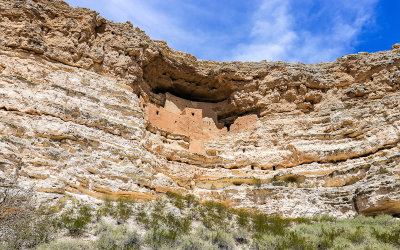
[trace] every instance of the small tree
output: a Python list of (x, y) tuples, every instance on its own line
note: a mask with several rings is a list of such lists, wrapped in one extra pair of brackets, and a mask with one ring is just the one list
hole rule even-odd
[(2, 246), (8, 249), (32, 248), (38, 244), (50, 241), (55, 231), (53, 225), (51, 214), (42, 210), (38, 210), (34, 205), (34, 203), (31, 197), (33, 193), (32, 189), (24, 189), (19, 187), (13, 182), (0, 182), (0, 247)]
[(86, 204), (77, 203), (72, 207), (68, 209), (64, 210), (59, 219), (59, 227), (67, 229), (69, 234), (72, 236), (79, 236), (83, 234), (86, 230), (93, 217), (93, 212), (92, 214), (93, 208)]

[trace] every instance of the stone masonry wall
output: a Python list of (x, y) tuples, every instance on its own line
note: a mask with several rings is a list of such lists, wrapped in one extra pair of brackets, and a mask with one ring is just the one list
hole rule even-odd
[(190, 138), (189, 151), (195, 153), (204, 154), (204, 147), (202, 119), (202, 110), (186, 108), (183, 112), (179, 115), (175, 113), (171, 112), (164, 108), (155, 106), (154, 104), (148, 104), (146, 107), (146, 120), (150, 122), (151, 125), (164, 130), (173, 134), (177, 134), (186, 136)]
[[(146, 120), (150, 122), (151, 125), (173, 134), (177, 134), (186, 136), (190, 138), (189, 151), (193, 153), (205, 154), (204, 145), (204, 141), (213, 139), (228, 133), (227, 128), (222, 124), (218, 123), (216, 110), (222, 109), (224, 103), (206, 103), (194, 102), (177, 97), (167, 93), (165, 107), (157, 107), (156, 105), (149, 103), (146, 107)], [(231, 126), (231, 132), (235, 133), (244, 130), (250, 129), (256, 123), (258, 119), (256, 115), (249, 115), (237, 118)]]
[(165, 108), (170, 111), (179, 114), (186, 108), (200, 109), (202, 110), (203, 118), (207, 117), (212, 119), (219, 129), (224, 127), (224, 125), (219, 123), (218, 124), (217, 113), (220, 111), (224, 110), (229, 103), (226, 101), (216, 103), (200, 102), (191, 101), (186, 99), (180, 98), (169, 93), (164, 94), (166, 97)]
[(150, 122), (152, 126), (162, 129), (174, 134), (178, 134), (186, 136), (189, 136), (188, 129), (188, 120), (184, 117), (180, 115), (176, 114), (165, 109), (149, 103), (146, 107), (146, 120)]

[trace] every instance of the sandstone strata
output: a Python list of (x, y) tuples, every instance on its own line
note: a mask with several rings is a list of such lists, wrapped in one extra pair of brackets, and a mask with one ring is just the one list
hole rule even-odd
[[(20, 186), (33, 186), (43, 200), (69, 196), (86, 195), (94, 197), (129, 195), (141, 200), (152, 199), (168, 191), (194, 194), (203, 199), (215, 199), (231, 205), (294, 217), (324, 213), (336, 216), (352, 216), (359, 213), (371, 215), (381, 213), (400, 215), (400, 47), (396, 45), (389, 51), (348, 55), (329, 63), (313, 64), (274, 62), (218, 62), (197, 60), (194, 56), (170, 49), (165, 42), (151, 40), (145, 33), (128, 22), (124, 24), (109, 22), (90, 9), (72, 8), (62, 1), (40, 0), (0, 0), (0, 151), (0, 177), (4, 181), (17, 177)], [(151, 119), (147, 111), (169, 112), (164, 120)], [(180, 125), (173, 125), (167, 117), (172, 115)]]

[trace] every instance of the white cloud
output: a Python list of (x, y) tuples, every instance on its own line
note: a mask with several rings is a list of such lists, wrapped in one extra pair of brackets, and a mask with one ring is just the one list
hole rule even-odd
[(150, 0), (146, 1), (140, 0), (65, 0), (73, 6), (88, 7), (97, 10), (101, 15), (110, 20), (121, 22), (131, 21), (134, 25), (145, 31), (152, 39), (161, 40), (165, 40), (172, 48), (187, 52), (189, 48), (198, 48), (205, 47), (206, 40), (212, 40), (212, 37), (204, 32), (199, 35), (199, 30), (193, 31), (186, 23), (188, 16), (174, 14), (172, 10), (187, 9), (195, 7), (180, 0), (172, 0), (168, 1), (158, 0)]
[[(233, 1), (230, 5), (216, 1), (150, 0), (68, 0), (66, 1), (96, 9), (105, 17), (120, 22), (130, 21), (144, 31), (153, 39), (165, 40), (172, 48), (191, 53), (203, 59), (254, 61), (266, 60), (273, 61), (281, 60), (283, 61), (313, 63), (323, 61), (329, 61), (346, 54), (353, 52), (359, 36), (373, 19), (375, 5), (380, 0), (322, 0), (318, 1), (310, 0), (263, 0), (251, 1), (238, 4)], [(247, 6), (247, 10), (242, 10), (242, 6)]]
[(288, 12), (289, 1), (271, 0), (273, 1), (264, 1), (257, 12), (253, 15), (253, 26), (249, 36), (252, 40), (250, 44), (240, 44), (235, 50), (236, 52), (234, 56), (236, 60), (255, 61), (264, 59), (269, 60), (274, 60), (284, 56), (288, 49), (297, 40), (297, 35), (291, 28), (293, 21), (291, 16)]
[[(293, 8), (294, 0), (264, 0), (257, 11), (253, 14), (252, 21), (252, 29), (250, 35), (250, 42), (240, 44), (234, 49), (233, 56), (233, 60), (250, 61), (271, 60), (271, 61), (282, 60), (284, 61), (313, 63), (323, 61), (331, 61), (338, 57), (351, 52), (355, 43), (362, 30), (369, 22), (373, 14), (373, 8), (378, 0), (360, 0), (356, 2), (343, 0), (334, 1), (321, 1), (322, 5), (319, 13), (308, 13), (319, 16), (326, 27), (326, 31), (313, 33), (313, 27), (303, 28), (296, 24), (296, 21), (302, 21), (295, 18), (297, 9)], [(310, 8), (312, 5), (306, 3), (304, 8)], [(318, 20), (313, 20), (317, 22), (313, 25), (319, 25)]]
[(193, 18), (201, 19), (214, 18), (215, 13), (208, 11), (207, 7), (197, 2), (187, 2), (180, 0), (171, 0), (167, 2), (160, 0), (145, 1), (139, 0), (100, 0), (105, 2), (105, 9), (112, 15), (112, 19), (121, 22), (129, 20), (136, 26), (145, 31), (148, 36), (152, 39), (166, 41), (171, 48), (192, 54), (200, 59), (212, 59), (216, 60), (224, 58), (229, 61), (230, 57), (229, 52), (230, 48), (227, 44), (232, 36), (229, 34), (221, 33), (216, 36), (215, 33), (209, 32), (215, 27), (208, 27), (202, 23), (197, 27), (190, 24), (188, 19)]
[(130, 20), (134, 26), (137, 26), (143, 30), (153, 39), (157, 39), (162, 40), (169, 37), (172, 40), (167, 40), (168, 43), (183, 43), (194, 42), (199, 38), (197, 38), (181, 24), (181, 19), (177, 16), (172, 16), (167, 14), (157, 7), (157, 1), (127, 0), (110, 0), (106, 2), (107, 8), (114, 17), (114, 19), (124, 23), (126, 20)]

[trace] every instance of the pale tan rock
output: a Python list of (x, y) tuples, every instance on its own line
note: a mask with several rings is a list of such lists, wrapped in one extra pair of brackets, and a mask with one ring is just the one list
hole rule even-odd
[[(346, 55), (333, 62), (312, 65), (262, 61), (257, 63), (199, 61), (194, 56), (170, 49), (165, 42), (152, 40), (142, 31), (128, 22), (121, 24), (108, 21), (89, 9), (73, 8), (61, 1), (40, 0), (36, 1), (0, 0), (0, 60), (0, 181), (17, 176), (19, 185), (36, 189), (43, 202), (66, 196), (80, 196), (100, 198), (105, 196), (132, 196), (140, 200), (153, 199), (169, 191), (194, 194), (204, 200), (214, 199), (233, 205), (291, 217), (325, 214), (346, 217), (358, 214), (374, 215), (380, 213), (399, 214), (400, 161), (400, 54), (396, 44), (390, 51)], [(150, 108), (172, 112), (162, 120), (150, 119), (145, 110)], [(189, 126), (178, 130), (172, 115)], [(190, 111), (200, 115), (198, 120), (190, 118)]]

